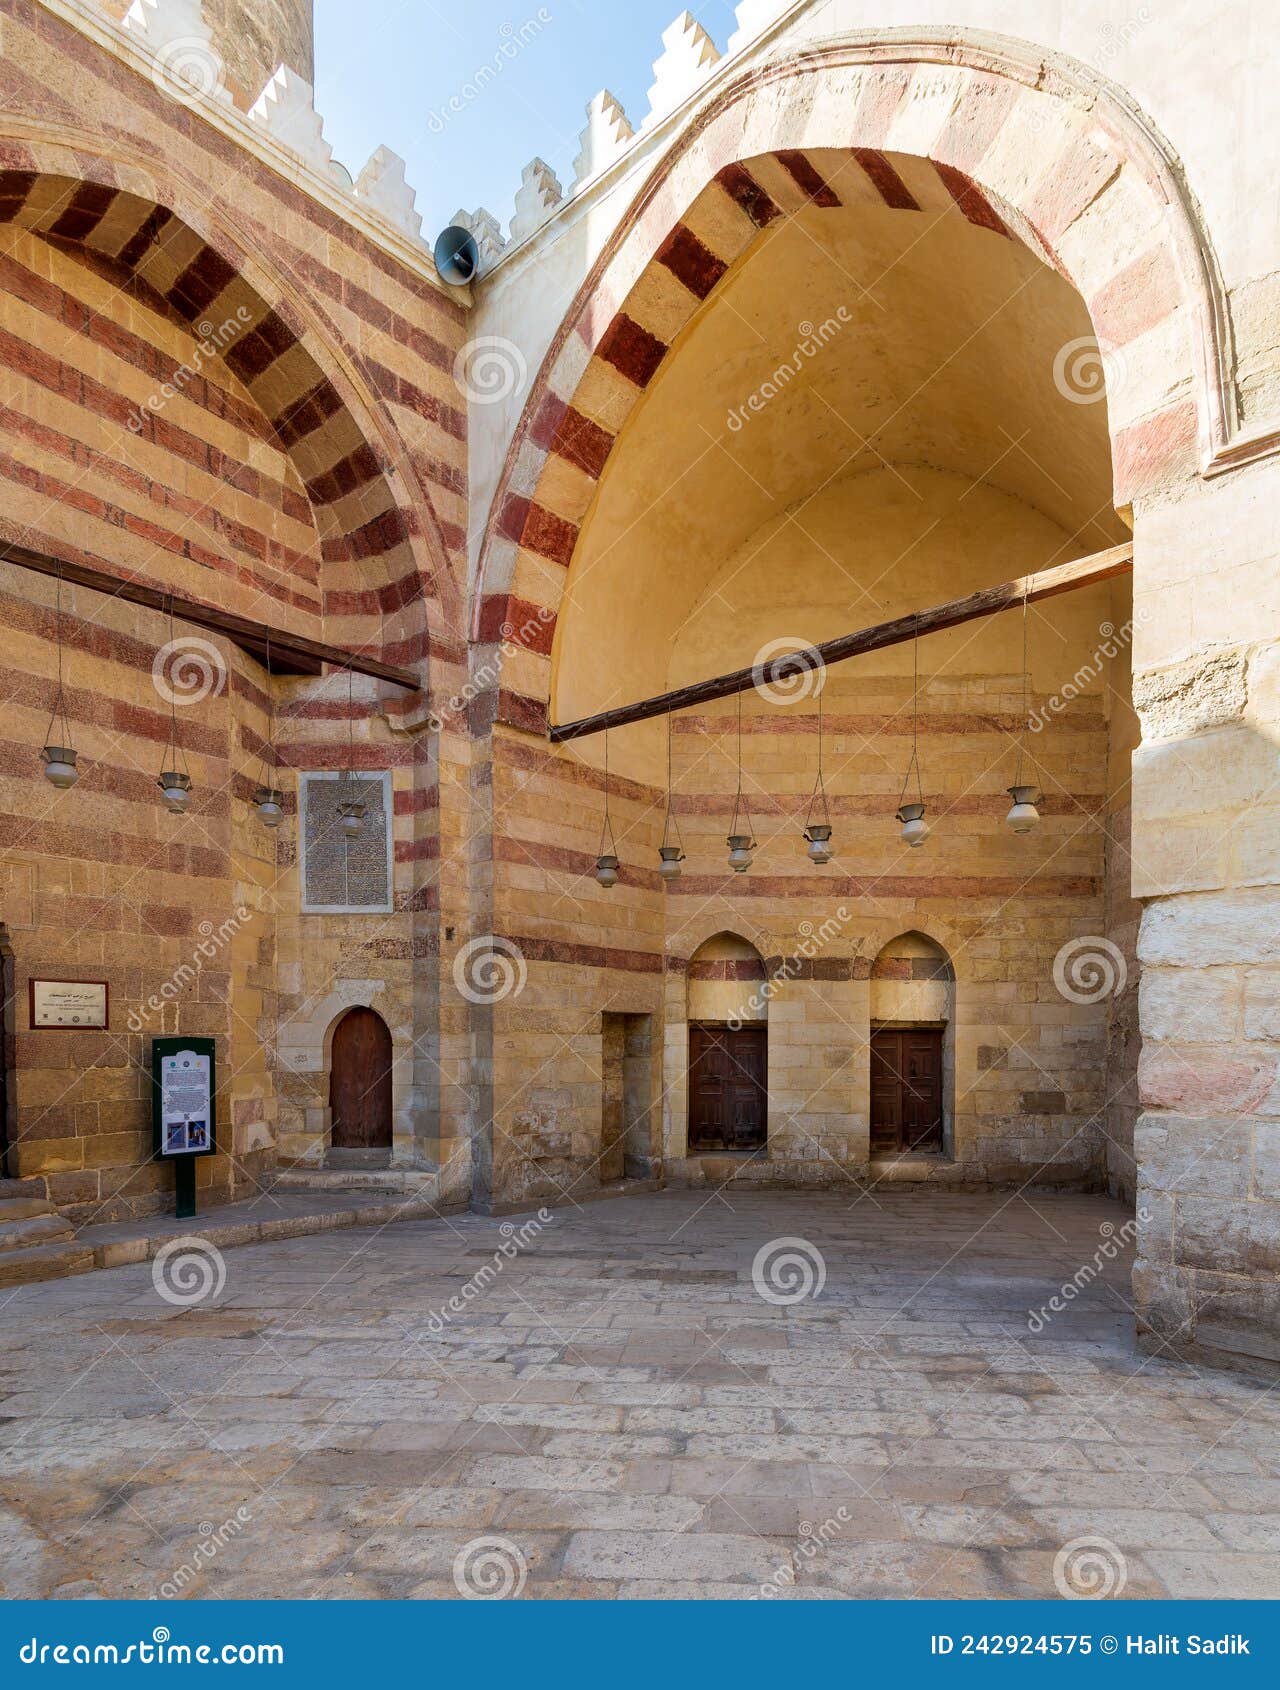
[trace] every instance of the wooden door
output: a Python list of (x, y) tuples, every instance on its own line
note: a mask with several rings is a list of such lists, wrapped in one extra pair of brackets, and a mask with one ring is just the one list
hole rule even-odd
[(889, 1155), (907, 1151), (939, 1151), (943, 1150), (942, 1037), (941, 1029), (880, 1029), (871, 1036), (871, 1154)]
[(761, 1026), (734, 1030), (694, 1025), (690, 1029), (689, 1111), (688, 1146), (690, 1153), (720, 1150), (755, 1150), (765, 1146), (767, 1127), (767, 1027)]
[(332, 1115), (331, 1145), (334, 1149), (367, 1151), (391, 1148), (392, 1140), (392, 1039), (383, 1018), (367, 1007), (349, 1009), (334, 1030), (331, 1059), (330, 1104)]

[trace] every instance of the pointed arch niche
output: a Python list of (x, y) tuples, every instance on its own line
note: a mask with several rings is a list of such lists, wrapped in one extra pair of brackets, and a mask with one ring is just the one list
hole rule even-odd
[(872, 1163), (922, 1155), (954, 1157), (956, 987), (955, 970), (944, 947), (920, 931), (904, 932), (884, 945), (872, 964), (870, 989), (870, 1142)]

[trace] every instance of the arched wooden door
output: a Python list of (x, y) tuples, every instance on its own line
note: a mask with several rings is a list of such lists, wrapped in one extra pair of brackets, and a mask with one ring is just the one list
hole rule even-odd
[(332, 1116), (331, 1145), (334, 1150), (372, 1152), (392, 1148), (392, 1037), (386, 1024), (378, 1014), (365, 1006), (350, 1009), (336, 1025), (331, 1046), (330, 1105)]

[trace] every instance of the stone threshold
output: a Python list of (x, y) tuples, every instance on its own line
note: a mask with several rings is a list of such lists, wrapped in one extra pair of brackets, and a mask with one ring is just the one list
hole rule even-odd
[(410, 1196), (425, 1196), (438, 1188), (439, 1172), (434, 1169), (404, 1168), (363, 1169), (357, 1168), (295, 1167), (275, 1173), (273, 1189), (276, 1194), (306, 1192), (329, 1194), (357, 1191), (399, 1193)]
[(11, 1250), (0, 1255), (0, 1286), (11, 1286), (147, 1261), (174, 1239), (199, 1238), (219, 1249), (357, 1227), (376, 1227), (401, 1221), (431, 1219), (465, 1209), (465, 1204), (442, 1205), (427, 1197), (391, 1192), (361, 1196), (340, 1192), (271, 1190), (246, 1201), (217, 1207), (185, 1220), (164, 1214), (82, 1228), (71, 1242), (27, 1250)]
[(473, 1201), (470, 1207), (472, 1212), (490, 1216), (502, 1216), (536, 1212), (542, 1208), (553, 1209), (580, 1206), (595, 1202), (661, 1191), (665, 1189), (665, 1181), (656, 1177), (627, 1179), (598, 1186), (585, 1191), (570, 1189), (541, 1197), (533, 1197), (517, 1200)]

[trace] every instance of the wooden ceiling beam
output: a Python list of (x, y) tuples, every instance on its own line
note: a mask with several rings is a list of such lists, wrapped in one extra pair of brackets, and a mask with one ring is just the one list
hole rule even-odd
[(967, 597), (873, 626), (794, 653), (786, 653), (757, 668), (742, 669), (568, 723), (550, 726), (548, 733), (552, 743), (562, 743), (742, 693), (756, 686), (769, 685), (873, 651), (910, 641), (918, 634), (930, 634), (1021, 606), (1024, 600), (1034, 603), (1132, 572), (1133, 544), (1128, 543), (994, 587), (982, 589)]
[(146, 583), (59, 558), (18, 544), (0, 545), (0, 561), (96, 591), (104, 595), (161, 612), (189, 624), (223, 636), (266, 666), (268, 643), (270, 651), (270, 670), (274, 673), (320, 675), (325, 665), (389, 681), (407, 689), (421, 690), (422, 682), (413, 671), (252, 620)]

